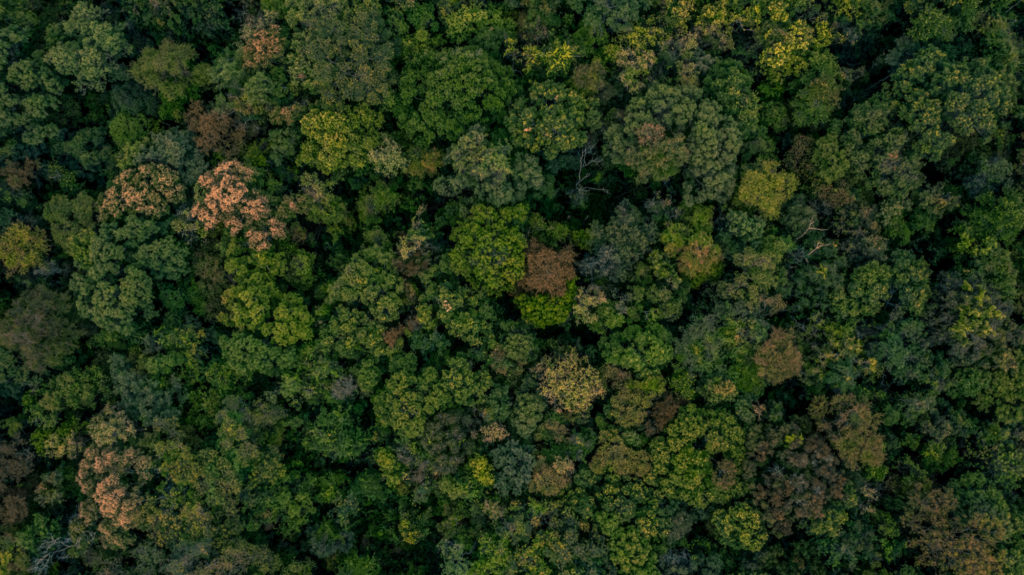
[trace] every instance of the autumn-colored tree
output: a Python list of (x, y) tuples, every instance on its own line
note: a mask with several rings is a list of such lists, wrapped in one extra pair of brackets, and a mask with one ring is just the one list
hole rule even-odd
[(26, 273), (42, 265), (50, 248), (50, 244), (45, 231), (20, 222), (14, 222), (0, 233), (0, 261), (5, 269), (8, 277)]
[(565, 294), (567, 286), (577, 277), (573, 263), (575, 256), (574, 251), (571, 246), (566, 246), (558, 250), (554, 250), (531, 238), (526, 251), (526, 271), (524, 277), (518, 284), (521, 289), (533, 293), (541, 293), (553, 296), (561, 296)]
[(117, 218), (127, 213), (134, 213), (153, 218), (161, 217), (170, 214), (185, 198), (185, 189), (175, 171), (163, 164), (149, 163), (121, 172), (104, 193), (99, 209), (101, 219)]
[(284, 49), (281, 37), (280, 25), (265, 18), (248, 18), (241, 28), (241, 52), (244, 66), (248, 68), (267, 68), (284, 53)]
[(787, 380), (800, 375), (802, 370), (802, 354), (795, 342), (794, 334), (786, 330), (774, 328), (770, 336), (758, 349), (754, 356), (754, 362), (758, 368), (758, 375), (771, 385), (777, 385)]
[(823, 396), (815, 397), (807, 411), (817, 423), (818, 429), (826, 436), (844, 464), (855, 471), (862, 467), (877, 468), (884, 463), (884, 439), (878, 430), (882, 416), (872, 412), (869, 402), (858, 400), (853, 394), (843, 394), (827, 398)]
[(234, 158), (241, 152), (245, 142), (246, 131), (244, 126), (234, 120), (228, 112), (221, 109), (204, 110), (201, 102), (195, 101), (190, 104), (185, 113), (185, 119), (189, 130), (195, 134), (194, 141), (198, 149), (206, 154), (216, 153), (225, 158)]
[(0, 168), (0, 179), (12, 190), (16, 192), (20, 192), (29, 188), (35, 178), (38, 165), (37, 161), (30, 159), (26, 159), (19, 162), (8, 160)]
[(85, 451), (79, 464), (76, 480), (83, 496), (78, 512), (70, 531), (82, 536), (91, 531), (98, 533), (100, 544), (107, 549), (124, 550), (136, 540), (131, 531), (142, 526), (144, 498), (139, 486), (153, 477), (153, 459), (136, 447), (125, 445), (138, 434), (135, 425), (124, 413), (107, 406), (87, 424), (87, 430), (93, 442)]
[(9, 309), (0, 318), (0, 346), (18, 352), (21, 356), (27, 369), (32, 372), (44, 372), (50, 369), (64, 367), (74, 353), (85, 332), (81, 327), (69, 294), (65, 292), (55, 292), (43, 285), (36, 285), (16, 298)]
[(22, 482), (32, 474), (34, 470), (35, 457), (27, 445), (19, 442), (1, 441), (0, 446), (0, 528), (6, 528), (17, 524), (28, 517), (28, 494)]
[(754, 504), (759, 507), (770, 532), (779, 537), (790, 535), (798, 525), (809, 529), (812, 522), (825, 520), (827, 506), (842, 499), (847, 481), (841, 470), (839, 458), (822, 436), (816, 435), (805, 438), (796, 426), (790, 424), (767, 429), (754, 442), (749, 456), (757, 463), (768, 463), (753, 491)]
[(915, 563), (921, 567), (945, 570), (960, 575), (995, 575), (1004, 572), (1005, 553), (998, 550), (998, 545), (1008, 537), (1010, 530), (1008, 517), (1000, 513), (998, 507), (988, 502), (980, 510), (963, 505), (956, 493), (950, 488), (936, 488), (930, 490), (914, 489), (910, 495), (906, 514), (900, 519), (911, 535), (907, 545), (918, 552)]
[(197, 200), (190, 213), (207, 231), (223, 225), (233, 237), (243, 233), (250, 247), (255, 250), (269, 249), (270, 240), (284, 237), (284, 224), (277, 218), (272, 216), (267, 200), (248, 187), (256, 172), (237, 161), (231, 160), (223, 162), (200, 177), (197, 184)]

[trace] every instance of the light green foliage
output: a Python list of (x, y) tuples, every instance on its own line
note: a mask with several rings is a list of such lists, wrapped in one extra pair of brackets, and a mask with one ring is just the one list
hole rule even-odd
[(224, 270), (233, 277), (234, 283), (223, 292), (222, 299), (225, 310), (218, 315), (218, 320), (231, 328), (257, 333), (270, 338), (277, 344), (285, 346), (312, 339), (313, 318), (303, 297), (288, 288), (302, 288), (312, 281), (312, 255), (299, 250), (285, 251), (266, 250), (257, 252), (249, 251), (229, 257), (224, 264)]
[(890, 285), (893, 275), (890, 267), (878, 261), (871, 261), (853, 270), (847, 282), (845, 294), (841, 292), (836, 295), (835, 308), (850, 318), (871, 317), (882, 311), (883, 307), (890, 297)]
[(529, 95), (529, 99), (518, 104), (509, 116), (508, 129), (514, 142), (535, 154), (543, 154), (546, 159), (550, 160), (561, 154), (582, 147), (587, 141), (587, 130), (592, 102), (580, 93), (559, 83), (545, 82), (532, 85)]
[(733, 505), (726, 509), (718, 509), (712, 514), (711, 524), (719, 541), (730, 548), (754, 552), (760, 551), (768, 540), (768, 533), (763, 523), (760, 513), (744, 501)]
[(52, 66), (57, 73), (74, 78), (73, 84), (80, 92), (105, 90), (109, 82), (117, 80), (123, 72), (119, 60), (131, 54), (132, 50), (123, 33), (123, 25), (116, 25), (106, 20), (103, 9), (86, 2), (77, 2), (65, 21), (48, 29), (51, 46), (43, 56), (44, 61)]
[(988, 142), (1007, 120), (1015, 98), (1008, 90), (1007, 76), (1010, 72), (993, 67), (987, 59), (955, 60), (938, 48), (931, 47), (901, 65), (894, 74), (891, 83), (892, 96), (899, 102), (897, 115), (918, 138), (915, 146), (925, 158), (935, 161), (958, 141)]
[(764, 46), (758, 58), (758, 66), (771, 82), (778, 84), (789, 78), (803, 74), (810, 66), (810, 61), (830, 45), (833, 39), (832, 32), (824, 21), (813, 24), (802, 19), (790, 20), (786, 14), (773, 14), (769, 11), (775, 22), (764, 26), (762, 41)]
[(718, 481), (715, 476), (725, 462), (738, 463), (742, 456), (745, 437), (743, 429), (732, 415), (719, 410), (699, 408), (691, 403), (680, 410), (674, 421), (665, 429), (665, 436), (652, 441), (650, 452), (657, 484), (667, 497), (680, 498), (695, 509), (705, 509), (710, 505), (723, 504), (742, 494), (747, 487), (735, 477), (731, 483)]
[(778, 218), (783, 204), (790, 199), (796, 191), (799, 184), (797, 177), (793, 174), (779, 169), (779, 164), (776, 160), (766, 159), (760, 162), (757, 168), (744, 171), (734, 200), (740, 205), (751, 208), (759, 212), (771, 220)]
[(23, 274), (40, 266), (49, 252), (49, 242), (44, 230), (32, 227), (20, 222), (15, 222), (5, 228), (0, 235), (0, 262), (3, 266), (8, 276)]
[(581, 357), (574, 348), (561, 356), (545, 358), (537, 367), (537, 373), (539, 380), (540, 394), (558, 411), (573, 415), (585, 414), (589, 411), (593, 401), (603, 396), (605, 390), (599, 371), (591, 365), (586, 357)]
[(545, 294), (518, 294), (514, 299), (516, 305), (519, 309), (524, 322), (539, 329), (565, 324), (569, 319), (576, 297), (576, 289), (575, 280), (571, 280), (564, 295), (556, 296)]
[(493, 296), (510, 292), (525, 273), (526, 234), (522, 231), (527, 215), (527, 208), (523, 205), (496, 209), (476, 203), (471, 209), (467, 218), (453, 228), (450, 238), (454, 245), (451, 252), (451, 266), (453, 271), (463, 277), (473, 286)]
[(136, 61), (130, 66), (129, 73), (133, 79), (147, 89), (156, 92), (165, 102), (172, 103), (181, 101), (185, 98), (191, 85), (192, 63), (197, 57), (197, 52), (191, 45), (176, 42), (166, 37), (157, 48), (150, 46), (145, 47)]
[(376, 147), (379, 141), (379, 130), (383, 122), (382, 114), (367, 107), (356, 107), (345, 112), (313, 111), (304, 116), (301, 121), (301, 130), (306, 139), (302, 144), (298, 158), (299, 163), (314, 167), (326, 175), (365, 168), (370, 159), (370, 154)]

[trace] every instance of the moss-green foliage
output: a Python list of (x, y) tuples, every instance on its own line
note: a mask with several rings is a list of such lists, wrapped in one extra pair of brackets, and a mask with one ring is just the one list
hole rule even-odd
[(1012, 0), (768, 0), (756, 2), (351, 0), (124, 0), (120, 2), (2, 0), (0, 15), (0, 573), (590, 575), (1024, 573), (1024, 214), (1020, 8)]
[(466, 219), (453, 227), (450, 238), (454, 245), (451, 252), (451, 266), (454, 272), (465, 278), (474, 287), (492, 296), (508, 293), (525, 274), (526, 235), (522, 230), (528, 213), (525, 205), (497, 209), (476, 203), (472, 208)]

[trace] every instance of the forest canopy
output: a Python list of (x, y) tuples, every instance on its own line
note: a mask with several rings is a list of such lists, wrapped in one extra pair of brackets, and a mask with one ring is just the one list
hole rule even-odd
[(1008, 575), (1024, 573), (1024, 114), (1022, 98), (1024, 10), (1015, 0), (0, 0), (0, 574), (693, 575)]

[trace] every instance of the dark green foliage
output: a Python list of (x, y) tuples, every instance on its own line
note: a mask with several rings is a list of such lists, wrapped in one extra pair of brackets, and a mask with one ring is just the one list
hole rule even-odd
[(0, 0), (0, 516), (0, 573), (596, 575), (1013, 574), (1024, 572), (1024, 159), (1021, 116), (1021, 10), (1011, 0), (775, 0), (763, 2), (352, 0)]

